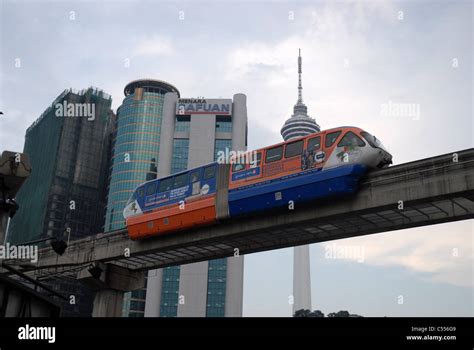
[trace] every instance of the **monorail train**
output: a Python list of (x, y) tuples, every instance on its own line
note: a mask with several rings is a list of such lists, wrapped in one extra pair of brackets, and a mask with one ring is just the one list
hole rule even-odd
[(377, 138), (357, 127), (341, 127), (316, 133), (253, 151), (254, 157), (252, 162), (234, 162), (234, 164), (220, 164), (216, 162), (143, 183), (136, 188), (126, 205), (123, 213), (130, 238), (134, 240), (165, 234), (202, 225), (209, 225), (225, 219), (247, 214), (258, 214), (272, 208), (287, 206), (291, 200), (295, 205), (317, 199), (354, 193), (358, 188), (359, 179), (370, 169), (383, 168), (392, 163), (392, 157)]

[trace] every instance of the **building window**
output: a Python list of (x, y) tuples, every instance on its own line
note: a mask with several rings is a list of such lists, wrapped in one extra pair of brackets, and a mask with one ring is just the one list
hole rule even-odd
[(189, 139), (174, 139), (173, 144), (172, 162), (171, 167), (171, 173), (179, 172), (187, 169), (188, 158), (189, 148)]
[(171, 267), (163, 268), (162, 283), (161, 293), (160, 310), (160, 317), (176, 317), (177, 315), (178, 304), (179, 296), (179, 288), (180, 266), (175, 266)]
[(230, 116), (216, 116), (216, 132), (232, 132), (232, 120)]
[[(215, 141), (214, 154), (214, 161), (217, 161), (219, 158), (223, 159), (223, 157), (219, 157), (220, 152), (223, 152), (224, 155), (229, 154), (232, 149), (232, 140), (230, 139), (216, 139)], [(227, 153), (226, 151), (227, 148)]]
[(189, 132), (190, 128), (190, 116), (188, 115), (178, 115), (180, 116), (176, 116), (175, 123), (175, 131), (178, 132)]
[(208, 261), (208, 286), (207, 291), (206, 314), (207, 317), (225, 317), (225, 311), (226, 286), (227, 276), (227, 258)]

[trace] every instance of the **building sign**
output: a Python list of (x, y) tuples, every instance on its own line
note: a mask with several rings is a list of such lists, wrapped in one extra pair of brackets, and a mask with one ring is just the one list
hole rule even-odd
[(223, 115), (232, 115), (232, 99), (187, 99), (183, 98), (178, 100), (176, 104), (176, 115), (208, 114)]

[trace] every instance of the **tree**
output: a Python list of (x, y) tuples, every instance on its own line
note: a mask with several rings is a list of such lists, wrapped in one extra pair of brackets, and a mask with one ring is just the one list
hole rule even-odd
[(336, 313), (332, 313), (328, 314), (328, 317), (350, 317), (350, 313), (348, 311), (342, 310)]
[(324, 312), (323, 314), (320, 310), (316, 310), (312, 311), (307, 309), (299, 309), (301, 310), (297, 310), (293, 316), (294, 317), (324, 317)]
[(296, 311), (295, 312), (293, 316), (294, 317), (310, 317), (311, 311), (307, 309), (301, 309)]
[(314, 310), (310, 315), (310, 317), (323, 317), (325, 316), (323, 312), (319, 310)]
[[(312, 310), (304, 309), (299, 309), (301, 310), (297, 310), (294, 314), (293, 317), (325, 317), (325, 315), (322, 311), (318, 310), (310, 311)], [(341, 310), (341, 311), (330, 313), (326, 316), (329, 317), (364, 317), (356, 314), (351, 314), (347, 311), (345, 310)]]

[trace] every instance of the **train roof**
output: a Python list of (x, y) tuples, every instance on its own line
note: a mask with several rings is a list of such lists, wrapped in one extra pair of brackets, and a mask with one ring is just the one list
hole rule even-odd
[(138, 188), (148, 183), (164, 179), (192, 171), (193, 170), (206, 167), (218, 163), (215, 161), (213, 162), (212, 162), (201, 165), (191, 168), (187, 169), (174, 173), (164, 176), (146, 181), (142, 183), (135, 187), (134, 191)]
[(270, 148), (289, 143), (293, 142), (310, 137), (313, 135), (317, 136), (316, 135), (324, 133), (330, 131), (348, 128), (362, 130), (364, 130), (359, 127), (353, 126), (338, 126), (340, 127), (336, 127), (324, 130), (318, 132), (295, 138), (293, 138), (287, 141), (283, 141), (278, 143), (263, 147), (251, 151), (247, 151), (247, 152), (258, 151), (264, 150)]

